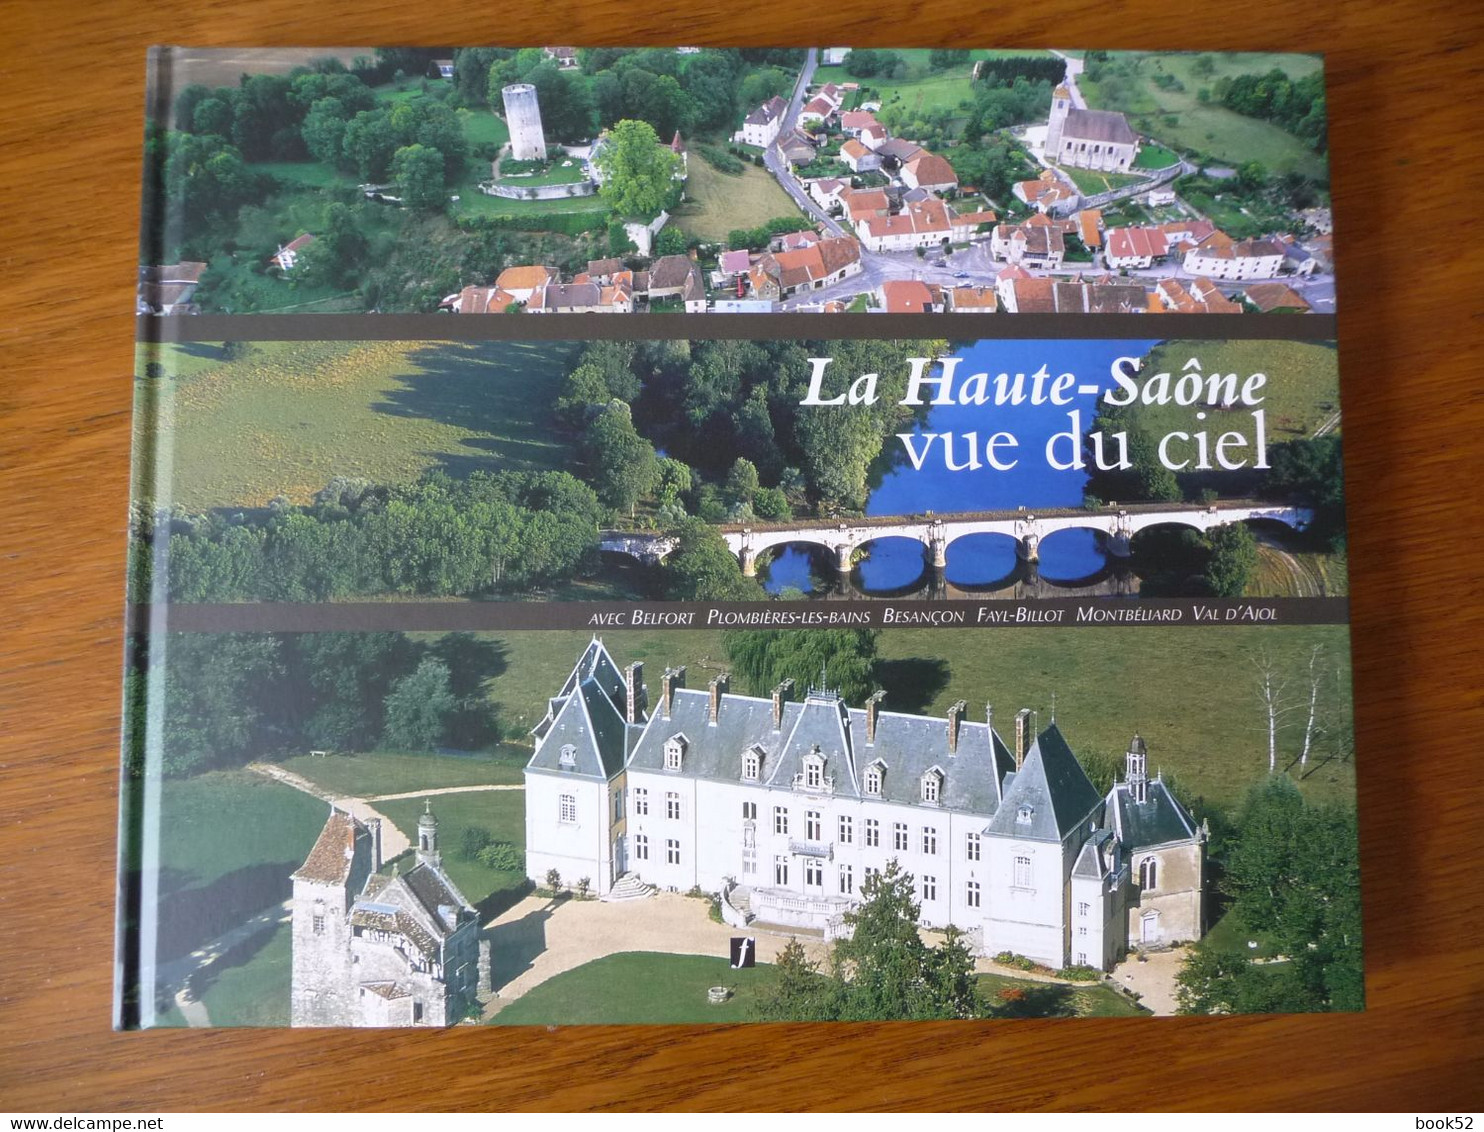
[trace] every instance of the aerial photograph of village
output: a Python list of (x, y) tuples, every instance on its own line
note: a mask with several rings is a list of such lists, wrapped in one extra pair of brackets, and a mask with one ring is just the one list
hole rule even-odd
[(938, 49), (539, 48), (160, 51), (145, 153), (147, 196), (137, 310), (142, 315), (348, 312), (553, 313), (634, 312), (1335, 313), (1322, 59), (1315, 55)]

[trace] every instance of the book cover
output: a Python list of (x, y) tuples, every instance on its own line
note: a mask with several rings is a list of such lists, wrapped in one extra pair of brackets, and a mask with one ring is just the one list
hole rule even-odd
[(1363, 1007), (1342, 466), (1322, 62), (1317, 56), (1071, 50), (551, 48), (158, 50), (152, 56), (145, 173), (123, 752), (117, 1025), (409, 1026), (1040, 1017), (1355, 1010)]

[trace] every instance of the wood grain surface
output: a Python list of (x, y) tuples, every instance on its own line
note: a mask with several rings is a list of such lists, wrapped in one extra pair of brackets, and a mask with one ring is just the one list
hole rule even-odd
[[(1463, 2), (1150, 4), (1085, 3), (889, 5), (852, 0), (814, 10), (781, 0), (458, 6), (376, 2), (12, 3), (0, 7), (0, 218), (0, 358), (0, 673), (0, 1110), (671, 1108), (1478, 1109), (1484, 1102), (1484, 1007), (1481, 653), (1481, 427), (1484, 423), (1480, 243), (1482, 6)], [(709, 44), (844, 43), (1327, 51), (1340, 295), (1369, 1007), (1365, 1015), (822, 1026), (504, 1029), (409, 1032), (110, 1032), (117, 744), (135, 265), (145, 49), (149, 44), (254, 45), (674, 42)]]

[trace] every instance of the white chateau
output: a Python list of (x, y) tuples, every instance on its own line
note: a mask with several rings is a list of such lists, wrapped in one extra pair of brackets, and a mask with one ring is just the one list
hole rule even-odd
[(962, 700), (943, 719), (881, 710), (882, 691), (854, 709), (829, 689), (810, 688), (801, 703), (790, 697), (791, 680), (764, 698), (731, 694), (724, 674), (703, 690), (684, 687), (684, 669), (666, 669), (651, 713), (639, 662), (622, 671), (595, 637), (534, 730), (537, 747), (525, 771), (527, 872), (539, 884), (553, 868), (570, 884), (586, 876), (599, 896), (620, 883), (722, 893), (723, 915), (734, 924), (838, 933), (865, 880), (893, 859), (914, 876), (924, 924), (962, 928), (982, 955), (1011, 950), (1056, 968), (1078, 963), (1108, 969), (1132, 946), (1192, 940), (1202, 936), (1205, 835), (1158, 776), (1149, 777), (1144, 742), (1135, 735), (1127, 754), (1124, 778), (1101, 796), (1053, 723), (1038, 734), (1029, 709), (1014, 715), (1012, 746), (994, 731), (992, 713), (982, 722), (968, 720)]
[(1116, 112), (1074, 108), (1067, 87), (1060, 85), (1054, 90), (1045, 149), (1046, 159), (1055, 164), (1101, 171), (1128, 172), (1138, 152), (1138, 139), (1124, 115)]
[(405, 873), (394, 863), (392, 873), (381, 870), (380, 821), (362, 822), (343, 810), (333, 809), (304, 864), (293, 875), (291, 1018), (292, 1026), (444, 1026), (457, 1022), (478, 1005), (478, 995), (489, 990), (489, 949), (481, 938), (478, 915), (443, 870), (436, 819), (427, 806), (418, 821), (415, 860)]

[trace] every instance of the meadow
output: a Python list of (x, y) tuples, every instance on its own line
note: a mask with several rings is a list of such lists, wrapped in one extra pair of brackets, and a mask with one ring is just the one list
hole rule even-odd
[(684, 202), (673, 212), (673, 223), (687, 235), (706, 242), (724, 242), (730, 231), (740, 228), (755, 228), (776, 217), (792, 218), (801, 214), (794, 202), (766, 170), (749, 164), (740, 175), (723, 174), (698, 154), (691, 154)]
[(334, 476), (362, 477), (379, 483), (411, 482), (429, 468), (440, 467), (459, 477), (475, 470), (551, 470), (570, 466), (570, 450), (555, 439), (548, 425), (548, 407), (566, 370), (569, 348), (515, 343), (266, 342), (237, 345), (232, 352), (208, 343), (158, 347), (164, 378), (157, 382), (155, 418), (136, 416), (136, 446), (152, 429), (163, 504), (172, 502), (190, 509), (263, 506), (279, 495), (304, 504)]

